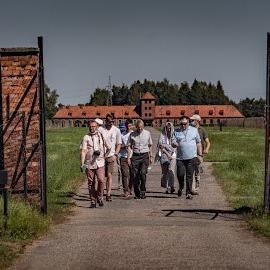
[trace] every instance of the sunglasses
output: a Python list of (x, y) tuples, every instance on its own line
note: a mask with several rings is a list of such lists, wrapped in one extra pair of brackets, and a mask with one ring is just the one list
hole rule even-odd
[(187, 125), (187, 123), (182, 123), (179, 125)]

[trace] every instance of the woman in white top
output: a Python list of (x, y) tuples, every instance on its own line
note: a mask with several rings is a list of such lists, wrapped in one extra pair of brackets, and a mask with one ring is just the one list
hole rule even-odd
[(175, 190), (174, 185), (174, 181), (176, 174), (176, 150), (177, 144), (176, 139), (174, 133), (174, 127), (172, 123), (170, 122), (166, 122), (165, 126), (164, 126), (160, 135), (158, 143), (157, 150), (159, 154), (159, 158), (161, 166), (162, 171), (161, 186), (165, 188), (166, 188), (166, 193), (170, 193), (168, 192), (174, 193)]

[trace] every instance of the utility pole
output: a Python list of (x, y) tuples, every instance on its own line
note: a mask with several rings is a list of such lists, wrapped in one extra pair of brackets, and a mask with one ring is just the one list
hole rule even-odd
[(267, 57), (266, 78), (266, 97), (265, 118), (265, 124), (266, 122), (265, 129), (265, 177), (264, 198), (264, 209), (266, 213), (270, 213), (270, 112), (269, 108), (270, 104), (270, 92), (269, 94), (270, 88), (270, 57), (270, 34), (268, 31), (267, 36)]
[(108, 90), (109, 96), (108, 94), (107, 100), (107, 104), (108, 106), (112, 106), (112, 93), (113, 95), (112, 91), (111, 78), (110, 74), (109, 77), (109, 79), (107, 88)]

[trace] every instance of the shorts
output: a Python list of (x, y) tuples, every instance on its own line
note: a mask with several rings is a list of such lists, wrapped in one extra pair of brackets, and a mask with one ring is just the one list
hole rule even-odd
[(113, 174), (114, 172), (114, 163), (115, 157), (113, 156), (111, 157), (109, 157), (105, 159), (105, 177), (108, 177), (108, 173), (109, 173)]

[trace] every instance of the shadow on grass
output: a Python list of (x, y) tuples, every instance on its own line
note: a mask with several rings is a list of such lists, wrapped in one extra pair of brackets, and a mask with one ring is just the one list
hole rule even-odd
[(173, 213), (177, 212), (192, 213), (201, 213), (214, 214), (214, 216), (210, 219), (212, 220), (216, 219), (219, 215), (223, 214), (234, 215), (240, 215), (247, 214), (251, 212), (252, 212), (252, 208), (245, 206), (232, 210), (214, 209), (164, 209), (161, 211), (166, 212), (167, 212), (165, 216), (166, 217), (170, 217)]

